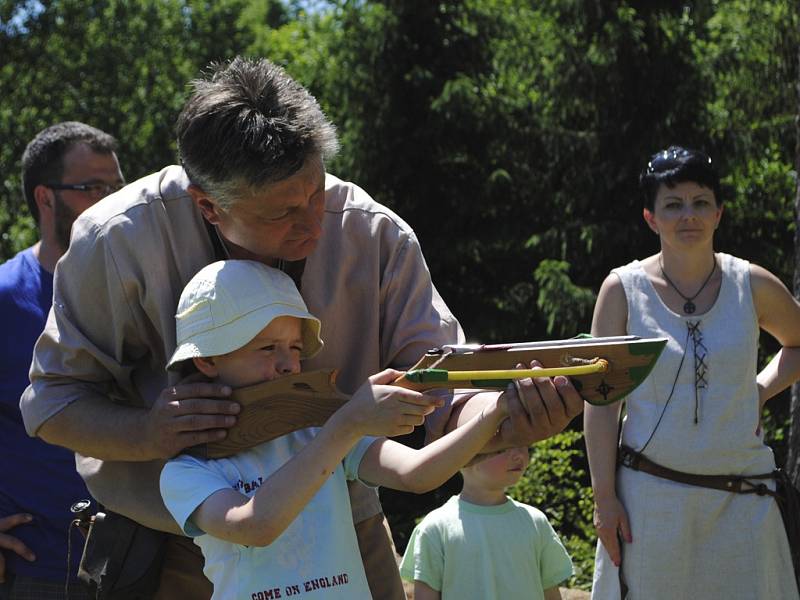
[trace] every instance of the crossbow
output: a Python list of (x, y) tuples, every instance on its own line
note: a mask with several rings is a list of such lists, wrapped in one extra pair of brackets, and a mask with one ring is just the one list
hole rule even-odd
[[(588, 336), (563, 340), (489, 345), (450, 345), (430, 350), (411, 368), (392, 384), (419, 391), (441, 388), (504, 389), (517, 378), (567, 376), (587, 403), (598, 405), (610, 404), (625, 397), (647, 377), (667, 342), (666, 338), (641, 338), (634, 336), (622, 336), (593, 338)], [(234, 390), (231, 398), (242, 406), (236, 425), (230, 428), (225, 439), (192, 448), (191, 453), (208, 458), (225, 457), (299, 429), (321, 425), (350, 398), (336, 388), (336, 369), (325, 369), (291, 375), (274, 380)], [(543, 366), (536, 369), (524, 368), (534, 359)]]

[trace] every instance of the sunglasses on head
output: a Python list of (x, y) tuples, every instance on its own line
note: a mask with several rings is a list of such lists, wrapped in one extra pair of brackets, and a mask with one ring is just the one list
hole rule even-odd
[(701, 152), (693, 150), (688, 150), (683, 147), (678, 149), (668, 149), (653, 155), (647, 165), (646, 171), (648, 174), (670, 170), (686, 164), (689, 157), (691, 163), (700, 163), (710, 166), (712, 162), (711, 158), (707, 155)]

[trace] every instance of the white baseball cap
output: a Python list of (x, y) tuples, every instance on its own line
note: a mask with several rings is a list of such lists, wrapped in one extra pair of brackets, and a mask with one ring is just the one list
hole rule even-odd
[(176, 317), (176, 336), (177, 348), (167, 364), (167, 369), (177, 368), (182, 361), (196, 357), (218, 356), (237, 350), (249, 342), (274, 319), (281, 316), (291, 316), (302, 319), (302, 332), (303, 350), (300, 358), (308, 358), (318, 353), (324, 345), (320, 337), (320, 321), (309, 312), (292, 279), (284, 272), (255, 261), (243, 260), (227, 260), (213, 263), (203, 268), (187, 283), (180, 297)]

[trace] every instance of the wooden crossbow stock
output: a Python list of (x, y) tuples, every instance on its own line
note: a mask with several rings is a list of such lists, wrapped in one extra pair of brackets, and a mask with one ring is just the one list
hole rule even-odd
[[(568, 376), (586, 401), (596, 405), (610, 404), (623, 398), (639, 385), (651, 371), (667, 340), (663, 338), (639, 338), (635, 336), (595, 338), (588, 337), (542, 342), (489, 345), (455, 345), (429, 351), (393, 385), (420, 391), (436, 388), (475, 388), (504, 389), (515, 379), (534, 376), (541, 377)], [(322, 426), (329, 417), (348, 400), (349, 396), (340, 392), (335, 385), (336, 370), (328, 369), (290, 375), (276, 380), (234, 390), (232, 397), (242, 408), (235, 426), (229, 429), (226, 439), (192, 448), (190, 453), (207, 458), (225, 457), (299, 429)], [(543, 365), (543, 370), (517, 369), (518, 364), (528, 365), (534, 359)]]

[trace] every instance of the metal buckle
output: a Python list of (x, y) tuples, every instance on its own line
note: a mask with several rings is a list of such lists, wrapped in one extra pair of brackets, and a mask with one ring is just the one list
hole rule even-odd
[(624, 466), (636, 470), (638, 465), (637, 456), (636, 454), (623, 447), (620, 447), (620, 463)]
[(760, 496), (772, 495), (772, 492), (766, 483), (755, 483), (744, 477), (738, 480), (740, 491), (745, 485), (749, 487), (744, 489), (741, 493), (754, 493)]

